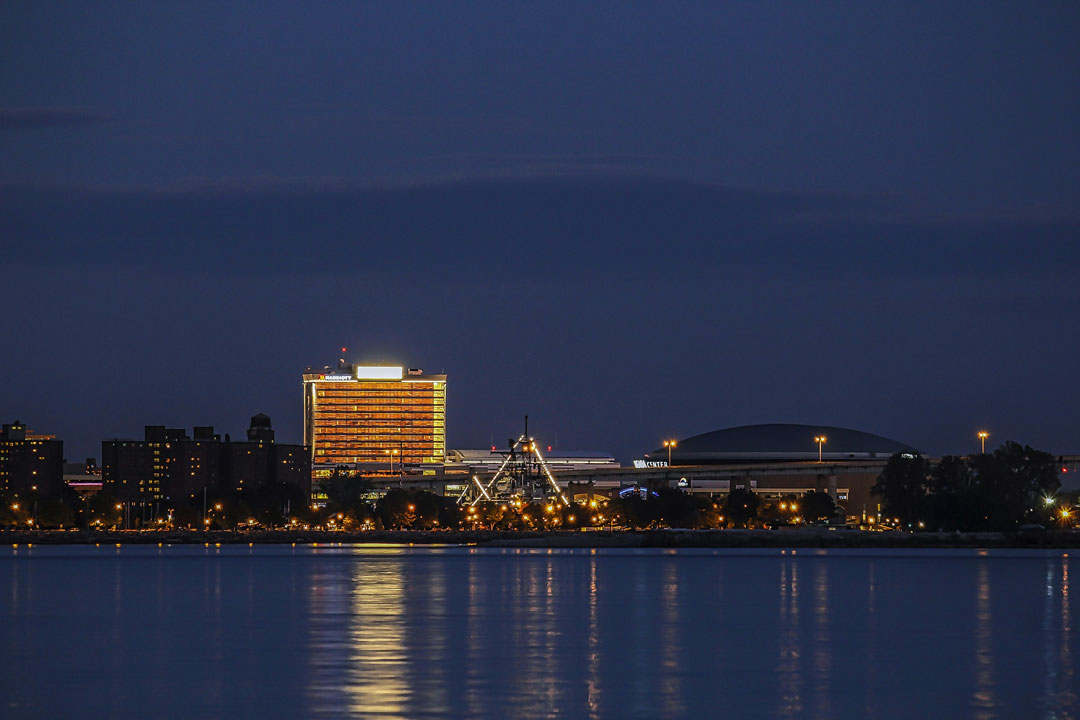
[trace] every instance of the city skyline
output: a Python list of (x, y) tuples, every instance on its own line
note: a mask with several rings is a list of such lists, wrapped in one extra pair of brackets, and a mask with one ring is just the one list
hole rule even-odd
[[(310, 365), (304, 370), (302, 383), (305, 389), (304, 417), (310, 416), (314, 407), (307, 398), (311, 391), (309, 387), (317, 383), (331, 383), (327, 387), (346, 387), (339, 382), (347, 377), (359, 388), (374, 388), (378, 393), (387, 379), (399, 383), (401, 379), (391, 378), (388, 374), (384, 379), (381, 371), (391, 371), (396, 373), (407, 381), (430, 383), (431, 379), (435, 379), (435, 387), (443, 387), (439, 393), (439, 408), (445, 407), (447, 375), (444, 371), (438, 374), (425, 373), (422, 369), (399, 365), (386, 361), (373, 361), (351, 362), (346, 359), (347, 349), (341, 348), (342, 357), (338, 359), (336, 366), (328, 364), (324, 366)], [(813, 428), (825, 428), (833, 430), (861, 432), (865, 429), (848, 426), (838, 426), (825, 423), (780, 423), (764, 422), (736, 424), (709, 428), (696, 433), (666, 434), (660, 433), (653, 444), (635, 449), (623, 456), (613, 453), (617, 460), (625, 466), (640, 464), (642, 459), (648, 457), (649, 453), (670, 452), (676, 445), (675, 441), (722, 431), (739, 430), (780, 425), (805, 427), (808, 440), (806, 451), (809, 454), (822, 452), (821, 445), (827, 442), (826, 437), (814, 435)], [(992, 448), (1009, 441), (1031, 444), (1028, 441), (1011, 437), (1003, 437), (981, 425), (971, 433), (973, 449), (965, 448), (940, 452), (928, 452), (921, 447), (917, 450), (929, 456), (939, 457), (949, 455), (962, 456), (986, 451), (988, 441)], [(607, 448), (588, 446), (584, 444), (575, 445), (559, 444), (558, 433), (546, 434), (541, 431), (535, 435), (547, 445), (549, 450), (559, 448), (608, 452)], [(378, 436), (383, 444), (370, 446), (377, 449), (364, 451), (381, 457), (381, 453), (394, 452), (387, 447), (395, 447), (402, 441), (388, 429)], [(479, 440), (471, 445), (467, 443), (454, 443), (436, 439), (436, 444), (445, 447), (444, 458), (450, 449), (461, 450), (488, 446)], [(100, 460), (96, 451), (85, 456), (65, 450), (65, 459), (70, 463), (85, 457)], [(307, 427), (302, 423), (300, 431), (301, 437), (298, 441), (311, 445), (308, 439), (313, 430), (309, 419)], [(492, 431), (489, 435), (491, 448), (501, 447), (503, 438), (498, 432)], [(201, 418), (189, 423), (176, 423), (169, 420), (168, 425), (176, 425), (180, 427), (191, 426), (199, 430), (198, 422), (205, 422), (207, 418)], [(384, 462), (377, 462), (373, 456), (364, 460), (376, 469), (386, 464), (387, 459), (383, 458)], [(356, 465), (357, 470), (361, 468), (357, 458), (333, 463), (333, 465)], [(1077, 454), (1067, 449), (1048, 448), (1051, 454), (1064, 455)], [(121, 435), (102, 436), (94, 442), (96, 448), (101, 448), (101, 441), (123, 437)], [(406, 458), (408, 464), (419, 467), (418, 463), (427, 462), (420, 460), (416, 458)], [(321, 451), (313, 450), (311, 454), (316, 466), (320, 464), (317, 456)], [(907, 444), (904, 439), (905, 447), (917, 448), (915, 443)], [(143, 423), (139, 428), (159, 427)], [(517, 434), (512, 430), (508, 429), (505, 434), (510, 435)], [(447, 420), (443, 420), (444, 428), (450, 425)], [(366, 389), (358, 391), (362, 394), (372, 390)], [(395, 456), (393, 461), (400, 463), (400, 459)], [(64, 442), (64, 437), (59, 437), (60, 442)], [(387, 431), (395, 436), (386, 435)], [(392, 426), (398, 423), (390, 422)], [(364, 375), (366, 371), (370, 376)]]

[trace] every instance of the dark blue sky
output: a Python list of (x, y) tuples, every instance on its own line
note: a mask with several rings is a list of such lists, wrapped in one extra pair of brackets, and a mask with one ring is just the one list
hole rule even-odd
[(538, 435), (565, 448), (607, 449), (627, 460), (666, 438), (759, 421), (820, 423), (854, 427), (908, 441), (932, 453), (969, 451), (977, 428), (1057, 452), (1080, 452), (1076, 371), (1080, 340), (1080, 7), (1075, 3), (284, 3), (15, 3), (0, 4), (0, 281), (6, 302), (0, 318), (0, 414), (65, 438), (69, 458), (98, 454), (101, 437), (137, 436), (146, 423), (212, 424), (238, 435), (254, 412), (270, 413), (283, 440), (301, 436), (300, 371), (333, 361), (344, 344), (353, 360), (385, 360), (449, 373), (449, 443), (479, 447), (515, 432), (527, 412)]

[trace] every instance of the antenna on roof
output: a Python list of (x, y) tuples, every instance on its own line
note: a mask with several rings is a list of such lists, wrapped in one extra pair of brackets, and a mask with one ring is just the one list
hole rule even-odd
[(347, 351), (347, 348), (343, 346), (341, 349), (341, 357), (339, 360), (339, 370), (344, 370), (345, 362), (345, 355)]

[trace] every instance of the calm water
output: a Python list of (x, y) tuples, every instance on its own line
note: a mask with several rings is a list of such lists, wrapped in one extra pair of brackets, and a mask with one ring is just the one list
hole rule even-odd
[(615, 718), (796, 717), (1072, 718), (1080, 715), (1076, 588), (1070, 589), (1070, 558), (1063, 552), (977, 551), (514, 551), (453, 548), (128, 546), (3, 548), (0, 552), (0, 716), (5, 718), (128, 717)]

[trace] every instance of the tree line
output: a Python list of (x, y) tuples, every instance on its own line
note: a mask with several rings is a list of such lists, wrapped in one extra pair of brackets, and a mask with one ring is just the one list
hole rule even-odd
[(917, 453), (903, 452), (892, 455), (871, 491), (882, 499), (883, 510), (887, 516), (899, 518), (902, 526), (913, 529), (920, 528), (955, 531), (1008, 530), (1027, 524), (1044, 524), (1070, 518), (1070, 512), (1055, 495), (1060, 486), (1057, 463), (1053, 455), (1016, 442), (1007, 442), (991, 452), (968, 457), (944, 456), (936, 465)]

